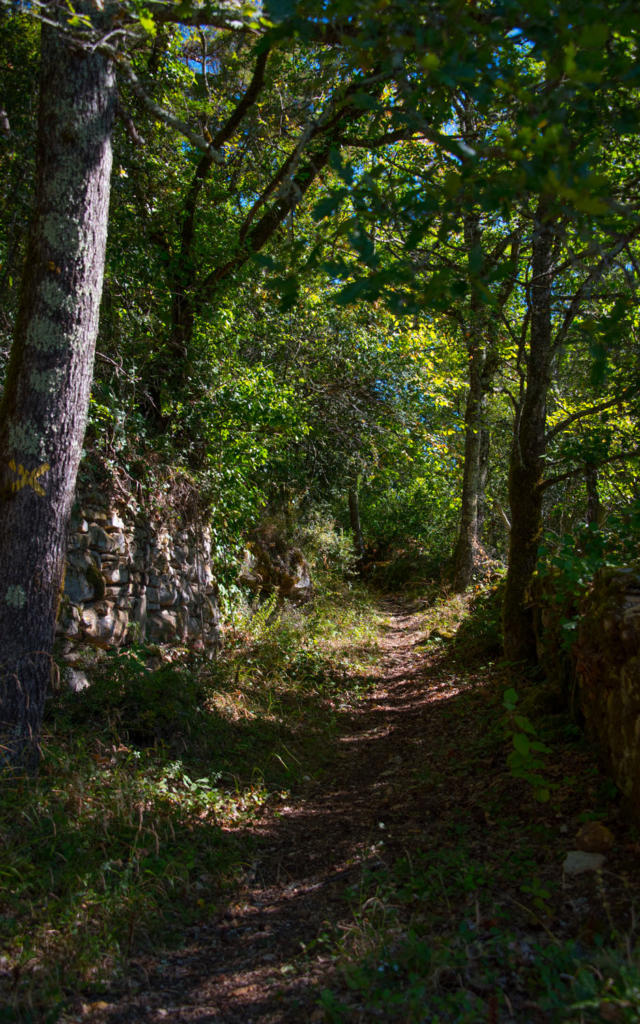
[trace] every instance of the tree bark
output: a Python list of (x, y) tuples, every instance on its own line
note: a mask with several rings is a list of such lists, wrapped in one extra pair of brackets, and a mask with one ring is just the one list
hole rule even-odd
[(365, 553), (364, 543), (361, 525), (359, 503), (359, 498), (357, 484), (349, 488), (348, 497), (350, 520), (356, 554), (359, 562), (363, 561)]
[(471, 583), (477, 555), (478, 541), (478, 513), (480, 501), (481, 468), (480, 459), (484, 409), (492, 375), (486, 375), (487, 359), (487, 348), (485, 324), (486, 311), (477, 287), (474, 282), (473, 263), (482, 253), (482, 233), (479, 213), (475, 210), (465, 213), (464, 222), (465, 245), (468, 253), (469, 275), (472, 282), (472, 290), (469, 313), (469, 326), (470, 334), (467, 346), (469, 361), (469, 382), (465, 410), (465, 439), (464, 462), (459, 531), (453, 556), (453, 585), (456, 592), (464, 592)]
[(544, 466), (547, 395), (550, 383), (552, 352), (551, 317), (552, 254), (553, 228), (541, 202), (537, 211), (532, 246), (532, 275), (530, 305), (530, 341), (525, 395), (514, 425), (514, 434), (510, 460), (508, 488), (511, 511), (511, 529), (509, 537), (509, 564), (507, 573), (503, 617), (505, 654), (510, 661), (536, 662), (536, 644), (532, 609), (528, 606), (527, 591), (535, 570), (542, 529), (542, 482)]
[(115, 82), (110, 61), (100, 54), (83, 52), (53, 26), (42, 26), (38, 143), (36, 157), (36, 195), (20, 304), (0, 415), (0, 765), (19, 770), (37, 767), (44, 700), (51, 674), (53, 641), (66, 547), (66, 533), (86, 423), (103, 280), (111, 169), (111, 129), (115, 105)]
[(484, 526), (486, 515), (486, 491), (489, 475), (489, 459), (491, 443), (491, 436), (488, 427), (482, 427), (480, 433), (479, 474), (477, 515), (477, 537), (478, 541), (482, 546), (482, 541)]
[(465, 410), (465, 441), (462, 495), (459, 532), (454, 555), (454, 591), (463, 592), (471, 583), (475, 563), (478, 540), (478, 518), (481, 476), (481, 466), (480, 462), (482, 429), (482, 418), (485, 396), (483, 384), (484, 352), (481, 345), (477, 345), (470, 349), (469, 358), (469, 387)]
[(588, 525), (592, 525), (599, 526), (601, 519), (601, 508), (599, 496), (598, 481), (598, 469), (596, 465), (590, 464), (585, 465), (585, 481), (587, 496), (587, 508), (586, 521)]

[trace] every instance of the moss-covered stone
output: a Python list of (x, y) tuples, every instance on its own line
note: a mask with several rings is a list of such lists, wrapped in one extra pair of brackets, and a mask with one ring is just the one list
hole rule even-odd
[(105, 597), (105, 580), (102, 574), (95, 565), (91, 564), (87, 566), (85, 573), (87, 581), (93, 589), (95, 599), (100, 600)]

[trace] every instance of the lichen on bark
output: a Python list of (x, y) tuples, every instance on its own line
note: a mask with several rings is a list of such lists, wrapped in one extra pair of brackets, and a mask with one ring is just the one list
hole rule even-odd
[(0, 764), (19, 769), (34, 767), (38, 760), (40, 726), (50, 674), (56, 611), (64, 560), (66, 532), (87, 415), (102, 286), (111, 170), (111, 131), (115, 106), (115, 84), (112, 63), (101, 54), (84, 50), (69, 39), (64, 8), (56, 8), (65, 26), (65, 33), (50, 25), (43, 25), (34, 212), (17, 321), (0, 412), (0, 469), (3, 499), (0, 503), (0, 630)]

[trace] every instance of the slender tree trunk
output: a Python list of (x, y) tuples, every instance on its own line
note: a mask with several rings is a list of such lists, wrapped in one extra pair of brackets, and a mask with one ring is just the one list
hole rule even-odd
[(354, 542), (355, 550), (359, 561), (362, 562), (364, 558), (365, 552), (360, 516), (359, 499), (357, 484), (349, 488), (348, 497), (350, 521)]
[(477, 521), (480, 478), (480, 447), (483, 412), (487, 387), (485, 382), (486, 346), (484, 331), (482, 301), (474, 281), (473, 266), (478, 257), (482, 257), (482, 237), (479, 214), (476, 210), (467, 212), (464, 219), (465, 246), (468, 252), (469, 273), (472, 284), (472, 290), (469, 313), (469, 327), (471, 335), (467, 345), (469, 361), (469, 386), (465, 409), (465, 447), (460, 522), (458, 535), (453, 557), (454, 566), (453, 577), (454, 589), (458, 592), (465, 591), (471, 582), (476, 558), (478, 525)]
[(482, 537), (486, 514), (486, 491), (489, 473), (489, 466), (490, 444), (491, 436), (488, 427), (482, 427), (480, 433), (479, 472), (478, 498), (477, 515), (477, 531), (476, 535), (479, 544), (482, 545)]
[(475, 563), (478, 538), (478, 515), (481, 479), (481, 466), (480, 462), (482, 429), (482, 419), (485, 395), (483, 385), (484, 350), (479, 344), (470, 350), (469, 360), (470, 380), (465, 410), (465, 441), (463, 483), (459, 532), (454, 553), (454, 589), (458, 592), (464, 591), (471, 583)]
[(530, 333), (530, 344), (524, 400), (515, 422), (508, 483), (512, 519), (509, 540), (509, 559), (503, 615), (505, 655), (512, 661), (537, 661), (532, 608), (528, 607), (527, 591), (535, 570), (542, 529), (542, 482), (545, 450), (546, 406), (549, 385), (552, 353), (551, 336), (551, 302), (553, 229), (540, 203), (533, 236)]
[(66, 545), (66, 531), (86, 423), (102, 288), (111, 170), (111, 128), (115, 103), (114, 75), (110, 62), (101, 55), (83, 53), (53, 27), (42, 26), (39, 126), (36, 161), (36, 197), (20, 305), (0, 416), (0, 764), (20, 769), (36, 767), (39, 755), (39, 737), (46, 690), (51, 676), (51, 657)]
[(587, 514), (586, 518), (587, 524), (599, 526), (601, 518), (601, 507), (599, 498), (598, 483), (598, 470), (596, 466), (588, 464), (585, 468), (585, 480), (587, 495)]

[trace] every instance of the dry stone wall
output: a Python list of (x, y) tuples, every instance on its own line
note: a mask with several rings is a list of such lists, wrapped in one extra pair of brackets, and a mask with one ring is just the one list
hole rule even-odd
[[(599, 756), (602, 766), (620, 789), (630, 816), (640, 823), (640, 568), (602, 568), (595, 576), (587, 592), (577, 606), (571, 597), (553, 597), (557, 581), (552, 574), (531, 589), (536, 617), (539, 660), (555, 694), (564, 700), (578, 717)], [(574, 618), (578, 621), (574, 640), (569, 650), (564, 622)]]
[(605, 766), (625, 797), (632, 816), (640, 821), (640, 571), (633, 569), (606, 569), (597, 574), (591, 589), (582, 605), (575, 651), (577, 680), (587, 732), (597, 744)]
[(219, 619), (215, 582), (210, 563), (211, 541), (208, 529), (195, 526), (173, 529), (155, 522), (138, 508), (116, 507), (105, 497), (95, 495), (79, 502), (71, 522), (64, 585), (58, 620), (58, 634), (62, 656), (70, 667), (69, 679), (72, 685), (82, 685), (82, 679), (74, 679), (74, 669), (85, 661), (88, 649), (119, 647), (132, 641), (191, 646), (200, 651), (215, 650), (219, 641)]

